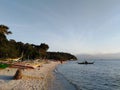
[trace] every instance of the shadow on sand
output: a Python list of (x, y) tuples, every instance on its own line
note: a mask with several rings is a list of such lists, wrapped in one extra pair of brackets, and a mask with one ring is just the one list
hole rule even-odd
[(13, 76), (12, 76), (0, 75), (0, 79), (3, 80), (13, 80)]

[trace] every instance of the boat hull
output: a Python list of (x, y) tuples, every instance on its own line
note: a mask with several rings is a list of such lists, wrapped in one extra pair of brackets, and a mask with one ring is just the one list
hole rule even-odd
[(82, 62), (78, 62), (78, 64), (94, 64), (94, 62), (86, 62), (88, 63)]

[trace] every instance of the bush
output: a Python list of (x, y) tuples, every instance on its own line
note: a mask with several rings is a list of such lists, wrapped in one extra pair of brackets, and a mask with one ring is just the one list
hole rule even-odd
[(5, 68), (9, 66), (10, 65), (6, 64), (0, 63), (0, 68), (4, 69)]

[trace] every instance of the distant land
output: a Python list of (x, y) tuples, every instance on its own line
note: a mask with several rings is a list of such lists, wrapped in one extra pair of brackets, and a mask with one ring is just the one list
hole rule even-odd
[(89, 59), (120, 59), (120, 53), (110, 53), (106, 54), (80, 54), (76, 55), (79, 61), (79, 59), (83, 59), (82, 60), (86, 59), (88, 60)]

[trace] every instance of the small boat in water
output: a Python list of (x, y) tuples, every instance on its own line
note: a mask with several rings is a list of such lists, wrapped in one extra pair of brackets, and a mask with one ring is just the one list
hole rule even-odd
[(78, 62), (78, 64), (94, 64), (94, 62), (89, 62), (86, 61), (82, 62)]

